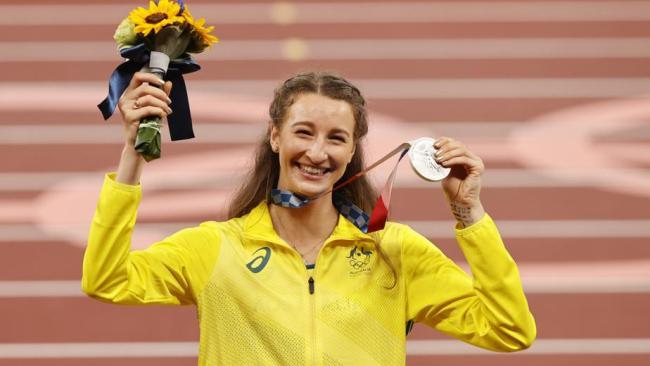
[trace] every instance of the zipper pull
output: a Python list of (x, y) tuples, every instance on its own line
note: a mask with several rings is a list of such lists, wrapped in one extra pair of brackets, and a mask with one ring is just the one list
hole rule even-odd
[(314, 294), (314, 281), (313, 277), (310, 277), (308, 281), (309, 287), (309, 292), (310, 294)]

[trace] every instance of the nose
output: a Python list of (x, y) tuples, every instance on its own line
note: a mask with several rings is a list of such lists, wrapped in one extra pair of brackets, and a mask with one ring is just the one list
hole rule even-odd
[(328, 159), (328, 155), (326, 151), (324, 142), (320, 139), (317, 139), (310, 145), (306, 153), (307, 157), (316, 165), (322, 163)]

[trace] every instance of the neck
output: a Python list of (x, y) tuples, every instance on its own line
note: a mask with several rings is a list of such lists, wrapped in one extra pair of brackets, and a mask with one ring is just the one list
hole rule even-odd
[(309, 248), (323, 242), (330, 235), (337, 223), (339, 213), (332, 203), (332, 195), (331, 193), (319, 198), (300, 208), (286, 208), (270, 203), (269, 208), (275, 229), (282, 238), (298, 249), (305, 248)]

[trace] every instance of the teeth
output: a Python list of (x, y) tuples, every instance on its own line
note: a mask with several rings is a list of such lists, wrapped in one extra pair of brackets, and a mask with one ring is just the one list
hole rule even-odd
[(326, 169), (312, 167), (308, 166), (301, 165), (301, 170), (302, 170), (310, 174), (319, 175), (320, 175), (324, 174), (325, 170)]

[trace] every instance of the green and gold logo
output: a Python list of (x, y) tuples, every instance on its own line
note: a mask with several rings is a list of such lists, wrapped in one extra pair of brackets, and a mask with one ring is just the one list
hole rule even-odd
[(371, 269), (369, 265), (371, 260), (371, 257), (373, 253), (371, 250), (358, 246), (354, 246), (347, 257), (350, 267), (350, 273), (351, 275), (360, 273), (365, 272), (369, 272)]

